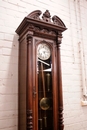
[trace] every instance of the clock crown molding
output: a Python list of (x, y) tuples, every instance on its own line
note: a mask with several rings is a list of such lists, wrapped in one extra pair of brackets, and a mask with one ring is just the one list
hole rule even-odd
[[(26, 16), (28, 17), (25, 17), (19, 26), (16, 30), (16, 32), (19, 36), (20, 35), (26, 27), (28, 29), (34, 31), (34, 29), (39, 31), (40, 30), (45, 31), (45, 33), (50, 30), (50, 34), (52, 32), (56, 32), (60, 31), (61, 33), (67, 29), (65, 25), (61, 19), (57, 16), (55, 14), (51, 19), (51, 16), (49, 10), (46, 10), (43, 14), (42, 13), (40, 10), (36, 10), (32, 12), (28, 15)], [(40, 16), (42, 15), (42, 17)]]
[[(42, 19), (43, 21), (47, 22), (51, 22), (51, 23), (62, 26), (62, 27), (66, 27), (62, 20), (57, 16), (55, 14), (52, 18), (52, 22), (51, 21), (51, 16), (49, 10), (46, 10), (43, 14)], [(32, 12), (26, 17), (36, 19), (38, 20), (41, 20), (40, 17), (40, 16), (42, 13), (40, 10), (37, 10)]]

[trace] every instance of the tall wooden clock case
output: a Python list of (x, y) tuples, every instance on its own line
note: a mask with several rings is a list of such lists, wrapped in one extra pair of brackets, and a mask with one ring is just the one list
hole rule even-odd
[(63, 106), (62, 87), (61, 70), (60, 51), (60, 47), (62, 36), (62, 32), (66, 30), (66, 27), (62, 21), (59, 17), (55, 15), (51, 18), (49, 11), (47, 10), (42, 14), (41, 10), (36, 10), (31, 13), (26, 17), (23, 20), (17, 29), (16, 32), (19, 36), (19, 130), (63, 130), (64, 127), (63, 122)]

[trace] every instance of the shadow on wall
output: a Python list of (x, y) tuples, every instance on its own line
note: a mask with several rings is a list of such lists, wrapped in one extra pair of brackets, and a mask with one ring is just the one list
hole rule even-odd
[(18, 126), (18, 120), (17, 122), (18, 118), (18, 50), (19, 48), (18, 37), (15, 33), (15, 35), (9, 35), (11, 39), (12, 36), (14, 38), (11, 40), (3, 40), (2, 49), (2, 56), (1, 54), (2, 59), (0, 65), (1, 65), (0, 69), (1, 67), (0, 83), (0, 120), (1, 118), (0, 123), (0, 129), (10, 128), (12, 130), (17, 130)]

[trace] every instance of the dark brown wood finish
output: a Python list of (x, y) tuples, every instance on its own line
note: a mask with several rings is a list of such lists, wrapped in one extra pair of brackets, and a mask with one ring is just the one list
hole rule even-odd
[[(65, 25), (59, 17), (55, 15), (51, 18), (51, 16), (48, 10), (46, 10), (44, 14), (39, 10), (37, 10), (32, 12), (26, 17), (24, 19), (19, 26), (16, 31), (16, 32), (19, 36), (19, 130), (63, 130), (64, 127), (63, 122), (63, 103), (62, 84), (61, 64), (60, 55), (60, 47), (62, 36), (62, 32), (66, 30), (66, 26)], [(38, 84), (39, 86), (38, 75), (39, 77), (37, 70), (37, 66), (39, 63), (39, 61), (37, 65), (37, 46), (42, 42), (46, 43), (50, 48), (51, 49), (51, 53), (52, 55), (50, 59), (52, 63), (52, 74), (51, 72), (52, 78), (52, 82), (51, 86), (52, 88), (49, 94), (47, 91), (47, 93), (49, 97), (52, 101), (52, 105), (50, 109), (46, 111), (47, 117), (45, 118), (49, 119), (52, 118), (51, 123), (48, 120), (48, 127), (45, 128), (42, 124), (43, 129), (38, 126), (39, 115), (39, 111), (41, 111), (43, 116), (45, 111), (42, 111), (40, 107), (39, 109), (38, 103), (39, 105), (39, 98), (41, 98), (38, 93), (40, 93), (39, 91)], [(41, 14), (42, 14), (42, 19), (40, 18)], [(49, 60), (48, 61), (50, 64)], [(49, 126), (52, 125), (51, 127)]]
[(33, 63), (32, 58), (33, 58), (32, 55), (32, 46), (33, 36), (32, 38), (33, 32), (29, 31), (31, 32), (28, 32), (27, 37), (27, 129), (32, 130), (33, 130), (33, 114), (32, 99), (32, 90), (33, 92), (32, 87), (33, 83), (33, 79), (32, 76), (33, 78), (32, 74), (33, 70), (31, 69), (32, 67), (32, 61)]
[[(59, 130), (63, 130), (64, 129), (63, 118), (63, 100), (62, 87), (62, 78), (61, 65), (60, 51), (60, 46), (61, 42), (59, 39), (57, 42), (57, 65), (58, 75), (57, 73), (58, 77), (58, 93), (59, 91), (58, 96), (59, 101), (58, 108), (58, 113), (59, 121), (58, 119), (59, 125)], [(62, 35), (59, 33), (58, 38), (58, 40), (60, 36), (60, 39)]]

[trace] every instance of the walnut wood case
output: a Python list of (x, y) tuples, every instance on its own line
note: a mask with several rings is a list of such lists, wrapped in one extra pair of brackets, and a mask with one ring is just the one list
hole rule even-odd
[[(51, 19), (51, 15), (47, 9), (43, 15), (40, 10), (36, 10), (31, 13), (26, 17), (23, 20), (16, 30), (16, 32), (19, 36), (19, 115), (18, 121), (19, 123), (19, 130), (63, 130), (64, 127), (63, 122), (63, 105), (62, 84), (61, 69), (60, 50), (60, 46), (62, 38), (62, 32), (66, 30), (66, 27), (62, 20), (57, 16), (55, 14)], [(47, 45), (50, 50), (50, 56), (49, 58), (45, 60), (38, 57), (38, 51), (37, 53), (38, 46), (39, 44), (44, 45), (42, 44)], [(44, 105), (44, 98), (45, 100), (45, 108)], [(43, 94), (45, 91), (45, 97)], [(46, 52), (43, 52), (43, 56), (44, 54)], [(42, 51), (41, 54), (42, 56)]]

